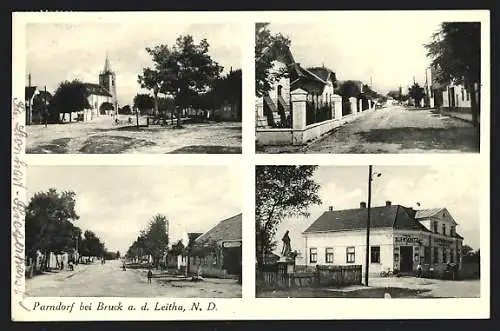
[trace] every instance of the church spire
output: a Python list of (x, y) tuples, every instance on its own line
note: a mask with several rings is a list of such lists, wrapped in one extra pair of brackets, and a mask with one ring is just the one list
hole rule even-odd
[(111, 69), (109, 59), (108, 52), (106, 52), (106, 56), (105, 61), (104, 69), (103, 71), (104, 73), (111, 72)]

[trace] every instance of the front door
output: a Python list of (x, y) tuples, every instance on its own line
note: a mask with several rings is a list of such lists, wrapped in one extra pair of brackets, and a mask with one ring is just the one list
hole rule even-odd
[(406, 273), (411, 272), (412, 272), (413, 268), (413, 247), (411, 246), (401, 246), (400, 249), (400, 254), (401, 258), (400, 263), (400, 272)]
[(455, 101), (455, 89), (454, 87), (450, 87), (449, 90), (449, 104), (451, 109), (454, 109), (455, 107), (456, 102)]

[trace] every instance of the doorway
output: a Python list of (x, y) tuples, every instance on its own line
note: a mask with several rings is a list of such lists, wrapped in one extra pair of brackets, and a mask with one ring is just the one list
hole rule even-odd
[(411, 246), (400, 246), (400, 272), (407, 273), (412, 272), (413, 268), (413, 247)]
[(241, 274), (242, 266), (241, 261), (242, 263), (242, 250), (241, 246), (238, 247), (223, 248), (223, 262), (222, 269), (226, 269), (228, 274), (233, 275), (237, 275)]

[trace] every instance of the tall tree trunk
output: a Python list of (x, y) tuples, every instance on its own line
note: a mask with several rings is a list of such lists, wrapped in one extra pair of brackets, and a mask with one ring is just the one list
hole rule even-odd
[(157, 117), (159, 113), (158, 104), (158, 92), (156, 91), (154, 91), (154, 111), (155, 117)]
[[(467, 88), (470, 92), (471, 107), (472, 121), (474, 129), (474, 137), (475, 141), (474, 142), (476, 147), (479, 149), (480, 145), (480, 139), (479, 120), (478, 122), (480, 108), (479, 105), (478, 99), (476, 96), (476, 92), (475, 85), (473, 82), (472, 84), (468, 84)], [(477, 90), (479, 95), (479, 85)]]

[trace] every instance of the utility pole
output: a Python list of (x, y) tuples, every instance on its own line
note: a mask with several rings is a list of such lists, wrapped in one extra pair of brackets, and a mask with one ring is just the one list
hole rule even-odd
[(366, 245), (365, 274), (365, 285), (368, 286), (368, 280), (370, 256), (370, 248), (369, 243), (370, 243), (369, 239), (370, 233), (370, 225), (371, 221), (370, 217), (371, 207), (371, 193), (372, 171), (372, 165), (369, 165), (368, 187), (368, 196), (367, 217)]

